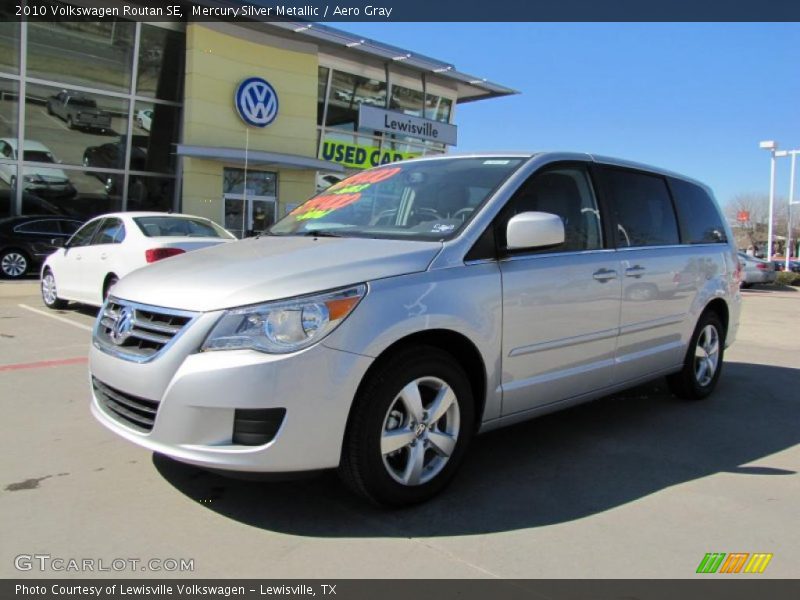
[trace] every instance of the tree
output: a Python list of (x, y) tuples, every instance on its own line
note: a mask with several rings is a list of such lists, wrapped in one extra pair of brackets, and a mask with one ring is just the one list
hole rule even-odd
[[(737, 195), (728, 202), (724, 208), (725, 215), (733, 229), (737, 247), (743, 249), (753, 246), (758, 246), (761, 251), (765, 250), (768, 229), (769, 213), (769, 198), (767, 194), (747, 193)], [(788, 201), (783, 197), (776, 197), (773, 206), (773, 236), (785, 236), (787, 231), (788, 215)], [(744, 222), (737, 220), (741, 212), (749, 213), (749, 220)], [(794, 225), (792, 237), (797, 240), (797, 215), (793, 219)]]

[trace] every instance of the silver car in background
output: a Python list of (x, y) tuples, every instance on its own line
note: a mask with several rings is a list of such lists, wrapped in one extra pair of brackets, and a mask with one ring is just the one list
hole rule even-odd
[(739, 251), (738, 257), (742, 266), (743, 271), (741, 279), (741, 288), (748, 288), (755, 284), (770, 284), (775, 283), (778, 275), (773, 262), (761, 259)]
[(740, 314), (739, 265), (730, 232), (708, 190), (701, 184), (662, 170), (586, 154), (544, 153), (428, 158), (387, 165), (346, 178), (297, 208), (262, 236), (180, 256), (134, 272), (118, 283), (95, 326), (90, 359), (93, 413), (101, 423), (128, 440), (181, 461), (217, 470), (280, 473), (337, 468), (347, 485), (375, 503), (402, 506), (426, 500), (443, 489), (457, 470), (473, 435), (593, 399), (664, 375), (678, 396), (696, 400), (710, 395), (720, 377), (724, 350), (734, 340)]

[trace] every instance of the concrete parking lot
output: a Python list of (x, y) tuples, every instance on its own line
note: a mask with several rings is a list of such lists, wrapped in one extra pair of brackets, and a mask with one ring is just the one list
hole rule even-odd
[[(45, 554), (66, 559), (194, 559), (194, 577), (581, 578), (691, 578), (706, 552), (763, 552), (775, 555), (762, 577), (800, 576), (800, 500), (800, 291), (757, 288), (746, 291), (738, 343), (729, 349), (720, 386), (711, 399), (693, 404), (672, 398), (661, 381), (570, 410), (477, 438), (459, 477), (444, 495), (425, 505), (401, 511), (383, 511), (366, 505), (343, 489), (333, 474), (287, 483), (238, 482), (157, 457), (114, 436), (94, 421), (89, 412), (86, 356), (93, 316), (92, 309), (45, 310), (31, 281), (0, 284), (0, 400), (3, 410), (0, 461), (0, 576), (87, 576), (81, 573), (16, 571), (13, 560), (19, 555)], [(176, 576), (190, 573), (140, 571), (107, 572), (111, 576)]]

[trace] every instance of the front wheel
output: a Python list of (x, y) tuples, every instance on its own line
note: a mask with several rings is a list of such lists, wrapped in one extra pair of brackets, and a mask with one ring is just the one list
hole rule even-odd
[(668, 377), (668, 382), (671, 390), (676, 396), (687, 399), (697, 400), (705, 398), (711, 394), (716, 386), (721, 373), (723, 360), (725, 340), (725, 329), (718, 315), (712, 311), (706, 311), (699, 320), (690, 342), (685, 359), (683, 369), (679, 372)]
[(394, 506), (410, 505), (427, 500), (440, 492), (451, 480), (462, 460), (474, 430), (474, 402), (469, 381), (463, 369), (449, 354), (432, 347), (415, 347), (401, 351), (372, 373), (364, 383), (354, 405), (345, 439), (339, 473), (347, 486), (376, 504)]
[(42, 300), (46, 307), (54, 310), (65, 308), (68, 303), (58, 297), (55, 279), (53, 273), (48, 269), (43, 275), (41, 283), (41, 288)]

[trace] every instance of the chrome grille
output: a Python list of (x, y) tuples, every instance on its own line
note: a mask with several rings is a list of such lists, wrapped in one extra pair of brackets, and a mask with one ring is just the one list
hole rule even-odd
[(96, 346), (107, 353), (136, 362), (146, 362), (154, 358), (177, 338), (198, 313), (148, 306), (121, 300), (110, 297), (102, 308), (94, 330), (94, 342)]
[(133, 429), (143, 433), (151, 432), (154, 424), (159, 404), (158, 402), (137, 397), (113, 388), (92, 377), (92, 384), (95, 395), (99, 403), (109, 416)]

